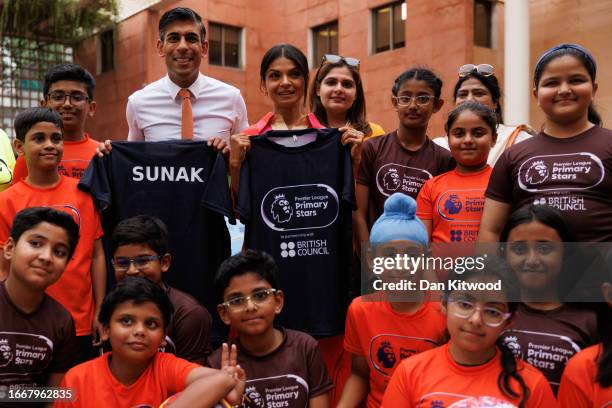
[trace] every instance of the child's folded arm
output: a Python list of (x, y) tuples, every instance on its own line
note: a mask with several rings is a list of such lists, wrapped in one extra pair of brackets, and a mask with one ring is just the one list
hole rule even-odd
[[(212, 407), (234, 389), (237, 381), (234, 377), (223, 371), (204, 368), (197, 368), (192, 370), (188, 376), (186, 382), (187, 386), (184, 390), (172, 404), (172, 408), (187, 408), (198, 407), (207, 408)], [(196, 376), (189, 383), (189, 377), (197, 371)]]

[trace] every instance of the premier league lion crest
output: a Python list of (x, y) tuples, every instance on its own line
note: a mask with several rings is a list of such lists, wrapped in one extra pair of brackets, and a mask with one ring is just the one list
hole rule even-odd
[(290, 203), (286, 198), (284, 194), (277, 195), (272, 203), (271, 209), (272, 217), (276, 222), (280, 223), (284, 223), (289, 221), (293, 215), (294, 210)]
[(540, 184), (544, 182), (549, 177), (549, 172), (547, 167), (541, 159), (532, 163), (530, 167), (527, 170), (525, 177), (526, 181), (531, 184)]
[(4, 367), (8, 365), (13, 359), (13, 352), (9, 344), (7, 339), (0, 339), (0, 367)]
[(458, 194), (451, 194), (447, 199), (444, 204), (444, 208), (448, 214), (456, 214), (460, 212), (463, 206), (463, 205), (460, 198)]
[(383, 177), (383, 185), (386, 190), (395, 191), (400, 187), (401, 182), (399, 173), (397, 169), (391, 168)]

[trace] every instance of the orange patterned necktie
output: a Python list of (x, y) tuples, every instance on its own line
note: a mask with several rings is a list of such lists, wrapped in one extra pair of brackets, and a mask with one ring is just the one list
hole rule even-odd
[(192, 106), (190, 98), (191, 94), (189, 90), (184, 88), (179, 91), (179, 95), (181, 98), (182, 117), (181, 124), (181, 139), (193, 139), (193, 117)]

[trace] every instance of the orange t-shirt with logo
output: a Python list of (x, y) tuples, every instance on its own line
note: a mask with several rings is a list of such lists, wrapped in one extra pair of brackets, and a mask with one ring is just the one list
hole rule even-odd
[[(89, 134), (85, 133), (85, 139), (78, 141), (68, 141), (64, 140), (64, 150), (62, 159), (58, 166), (58, 172), (62, 175), (79, 179), (87, 168), (91, 159), (95, 154), (99, 143), (95, 140), (90, 138)], [(24, 156), (19, 156), (16, 161), (13, 174), (13, 185), (19, 181), (28, 176), (28, 172)]]
[(445, 243), (454, 242), (473, 242), (477, 239), (485, 198), (484, 193), (487, 187), (492, 170), (488, 164), (484, 169), (474, 173), (460, 173), (455, 169), (426, 181), (417, 198), (417, 215), (421, 220), (432, 220), (432, 230), (431, 243), (441, 242)]
[[(501, 371), (501, 354), (498, 349), (495, 357), (484, 364), (477, 366), (462, 366), (456, 363), (449, 353), (449, 342), (445, 345), (425, 352), (404, 361), (396, 370), (385, 392), (382, 405), (383, 408), (433, 407), (437, 408), (466, 407), (481, 407), (488, 406), (502, 408), (517, 408), (521, 398), (512, 398), (503, 394), (498, 385), (498, 377)], [(523, 379), (529, 390), (529, 395), (524, 408), (557, 407), (556, 400), (546, 379), (540, 371), (521, 360), (517, 360), (517, 370)], [(509, 383), (514, 391), (519, 392), (520, 387), (517, 381), (512, 379)]]
[(94, 305), (91, 272), (92, 259), (95, 241), (103, 236), (99, 215), (95, 207), (91, 196), (77, 189), (78, 179), (61, 176), (58, 184), (50, 188), (36, 188), (22, 181), (0, 193), (0, 246), (3, 246), (9, 236), (14, 217), (21, 209), (38, 206), (49, 207), (66, 212), (72, 216), (79, 226), (79, 241), (73, 256), (59, 280), (47, 289), (47, 293), (66, 308), (72, 314), (75, 324), (77, 337), (92, 334), (92, 327), (94, 312)]
[(76, 366), (67, 372), (62, 381), (60, 386), (70, 388), (76, 400), (69, 403), (55, 403), (54, 407), (88, 408), (104, 407), (157, 407), (161, 404), (170, 396), (183, 390), (186, 386), (185, 381), (189, 373), (200, 366), (167, 353), (158, 352), (148, 366), (135, 383), (127, 386), (118, 381), (113, 375), (109, 366), (109, 356), (113, 353), (107, 353), (99, 357)]
[(344, 348), (351, 353), (365, 358), (369, 367), (369, 377), (370, 389), (366, 403), (368, 408), (379, 407), (382, 401), (383, 393), (394, 371), (405, 358), (438, 346), (446, 328), (446, 320), (440, 309), (440, 304), (435, 302), (426, 302), (413, 314), (395, 312), (388, 301), (372, 301), (362, 296), (353, 300), (348, 310), (345, 332)]
[(558, 395), (559, 408), (571, 408), (612, 407), (612, 387), (603, 388), (600, 384), (595, 381), (598, 369), (597, 365), (597, 361), (603, 350), (601, 344), (599, 344), (585, 349), (580, 352), (570, 359), (566, 366), (562, 377)]

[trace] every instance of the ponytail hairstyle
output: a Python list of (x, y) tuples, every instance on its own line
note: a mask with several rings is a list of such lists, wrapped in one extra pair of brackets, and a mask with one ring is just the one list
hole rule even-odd
[[(517, 278), (505, 261), (498, 258), (490, 257), (484, 264), (484, 268), (480, 269), (475, 268), (466, 270), (463, 274), (459, 275), (453, 273), (449, 274), (449, 280), (456, 280), (458, 276), (461, 281), (475, 281), (486, 282), (501, 281), (503, 290), (505, 295), (508, 300), (508, 312), (514, 314), (518, 308), (519, 303), (517, 301), (520, 297), (520, 286)], [(519, 372), (517, 368), (517, 359), (513, 353), (504, 343), (500, 336), (495, 344), (499, 348), (501, 356), (500, 360), (502, 370), (497, 378), (498, 387), (505, 396), (514, 399), (520, 398), (519, 403), (519, 408), (524, 408), (530, 394), (530, 390)], [(514, 380), (519, 384), (520, 390), (514, 390), (510, 382)], [(443, 301), (445, 305), (448, 301), (448, 297), (452, 291), (447, 289)], [(450, 287), (447, 283), (446, 288)]]
[(495, 112), (494, 112), (488, 107), (476, 101), (467, 101), (457, 106), (449, 113), (445, 126), (445, 130), (448, 136), (454, 123), (463, 111), (470, 111), (476, 115), (487, 124), (491, 131), (494, 142), (497, 138), (497, 132), (498, 120)]
[(431, 88), (434, 94), (434, 100), (436, 101), (440, 99), (443, 82), (434, 72), (427, 68), (423, 67), (414, 66), (404, 72), (395, 79), (392, 89), (392, 95), (396, 97), (403, 83), (411, 79), (423, 81)]
[[(552, 60), (565, 56), (572, 56), (581, 62), (589, 74), (592, 84), (595, 85), (597, 67), (595, 59), (589, 51), (578, 44), (564, 43), (551, 48), (543, 53), (537, 62), (534, 71), (534, 90), (538, 89), (540, 80), (543, 72), (546, 67)], [(588, 121), (602, 128), (604, 122), (594, 106), (592, 101), (588, 108)]]
[(495, 112), (498, 124), (503, 124), (503, 115), (501, 103), (501, 89), (497, 78), (494, 74), (489, 76), (484, 76), (477, 72), (473, 71), (463, 77), (460, 77), (455, 86), (453, 94), (453, 98), (456, 103), (458, 93), (463, 83), (469, 79), (476, 79), (488, 90), (491, 95), (491, 98), (496, 107)]

